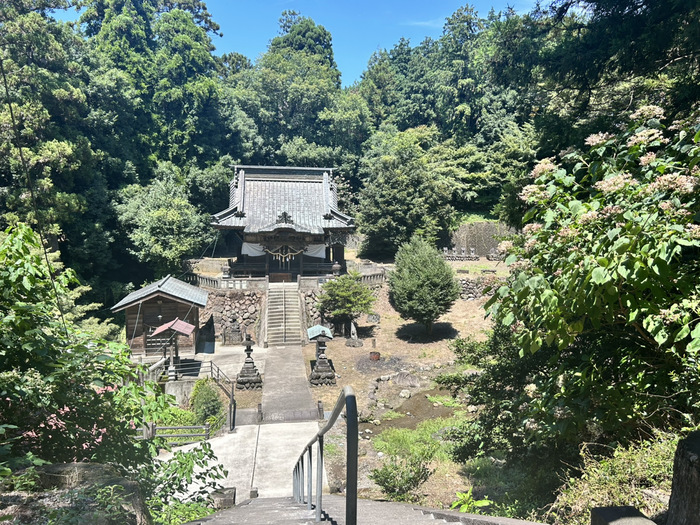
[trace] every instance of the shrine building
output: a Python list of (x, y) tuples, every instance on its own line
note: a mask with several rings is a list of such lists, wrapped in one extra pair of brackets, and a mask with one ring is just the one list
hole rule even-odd
[(330, 274), (345, 269), (345, 248), (349, 235), (355, 231), (354, 219), (338, 210), (337, 188), (332, 179), (332, 169), (325, 168), (252, 166), (237, 165), (230, 187), (228, 208), (212, 216), (212, 226), (220, 232), (232, 258), (227, 269), (231, 277), (268, 276), (270, 282), (294, 282), (298, 276)]

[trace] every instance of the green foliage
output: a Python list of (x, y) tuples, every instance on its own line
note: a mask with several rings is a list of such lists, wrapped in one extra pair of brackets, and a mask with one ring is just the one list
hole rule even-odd
[(469, 364), (477, 366), (482, 366), (487, 363), (489, 349), (487, 344), (481, 341), (477, 341), (469, 337), (465, 338), (456, 338), (450, 341), (448, 346), (455, 354), (457, 361), (462, 364)]
[(392, 410), (389, 410), (386, 412), (381, 416), (383, 421), (389, 421), (402, 418), (402, 417), (406, 417), (402, 414)]
[(425, 127), (399, 132), (389, 127), (381, 129), (369, 139), (369, 148), (362, 160), (362, 171), (369, 174), (359, 197), (359, 226), (365, 237), (361, 248), (363, 253), (384, 256), (394, 254), (401, 244), (408, 242), (414, 234), (419, 234), (429, 239), (445, 241), (455, 222), (455, 214), (452, 204), (453, 187), (449, 181), (438, 176), (428, 165), (428, 158), (425, 151), (436, 140), (436, 130)]
[(640, 510), (643, 514), (653, 518), (668, 509), (661, 500), (648, 495), (649, 488), (664, 495), (670, 494), (672, 482), (674, 458), (679, 436), (672, 433), (655, 431), (651, 439), (627, 446), (618, 446), (611, 450), (601, 450), (602, 453), (594, 453), (595, 447), (584, 447), (582, 451), (582, 464), (580, 468), (579, 476), (569, 478), (558, 492), (557, 498), (551, 510), (555, 523), (565, 523), (575, 525), (583, 525), (590, 522), (590, 510), (595, 507), (620, 506), (632, 506)]
[[(170, 459), (155, 459), (142, 467), (139, 473), (139, 485), (149, 497), (147, 503), (155, 521), (162, 523), (171, 523), (173, 509), (169, 509), (171, 503), (175, 501), (181, 504), (206, 504), (211, 492), (221, 488), (219, 481), (227, 477), (227, 471), (220, 465), (212, 465), (216, 458), (208, 442), (203, 442), (195, 448), (187, 452), (180, 450), (175, 451)], [(189, 512), (188, 509), (197, 513), (198, 506), (175, 509), (175, 512)]]
[(2, 480), (2, 488), (8, 490), (13, 491), (33, 492), (41, 489), (39, 474), (33, 465)]
[(153, 522), (157, 525), (178, 525), (184, 523), (188, 523), (205, 517), (215, 512), (212, 508), (202, 503), (192, 502), (185, 503), (178, 501), (172, 501), (159, 513), (153, 516)]
[(400, 458), (396, 456), (391, 456), (386, 463), (379, 468), (372, 470), (369, 476), (371, 480), (378, 484), (387, 497), (393, 501), (410, 502), (419, 499), (415, 492), (429, 477), (432, 473), (428, 466), (431, 457), (424, 455), (418, 455), (405, 458)]
[(64, 294), (73, 277), (70, 271), (55, 274), (52, 285), (45, 264), (39, 256), (38, 240), (29, 228), (21, 224), (6, 234), (0, 245), (0, 281), (3, 293), (0, 299), (1, 340), (0, 349), (0, 390), (3, 398), (0, 425), (5, 425), (3, 444), (11, 469), (37, 462), (34, 458), (51, 461), (77, 461), (88, 458), (97, 461), (111, 461), (127, 466), (143, 461), (149, 452), (145, 444), (135, 443), (125, 420), (140, 426), (151, 411), (161, 409), (168, 403), (162, 395), (154, 399), (151, 387), (139, 388), (133, 383), (123, 387), (123, 381), (136, 378), (125, 347), (90, 338), (87, 334), (75, 332), (72, 326), (63, 322), (58, 314), (54, 289), (60, 295)]
[(480, 509), (491, 505), (492, 501), (487, 497), (477, 500), (472, 496), (473, 487), (470, 487), (467, 492), (456, 492), (456, 499), (452, 504), (450, 508), (453, 509), (458, 509), (459, 512), (479, 514), (481, 513)]
[[(18, 469), (48, 462), (90, 461), (115, 464), (127, 477), (136, 478), (155, 511), (167, 507), (174, 497), (183, 502), (202, 502), (224, 475), (221, 465), (209, 465), (215, 458), (207, 444), (191, 453), (177, 452), (169, 462), (157, 459), (159, 443), (134, 439), (134, 430), (151, 421), (158, 421), (171, 402), (153, 383), (140, 386), (126, 347), (95, 339), (62, 321), (57, 308), (57, 295), (62, 298), (72, 279), (72, 272), (47, 269), (39, 254), (39, 244), (36, 235), (25, 225), (19, 224), (0, 241), (0, 339), (0, 475), (4, 478)], [(98, 513), (119, 513), (118, 494), (75, 492), (76, 505), (98, 506)], [(53, 516), (57, 523), (69, 523), (77, 517), (68, 509)], [(26, 485), (31, 481), (29, 476), (19, 477), (20, 483)]]
[(401, 246), (396, 254), (396, 269), (389, 274), (389, 298), (392, 305), (404, 319), (411, 319), (424, 324), (428, 332), (431, 333), (433, 324), (438, 318), (449, 310), (459, 295), (459, 287), (452, 270), (435, 248), (418, 236), (414, 236), (410, 242)]
[(559, 435), (626, 438), (641, 424), (678, 426), (697, 417), (697, 386), (700, 378), (695, 365), (700, 348), (698, 268), (696, 256), (700, 242), (697, 232), (697, 163), (700, 158), (699, 131), (678, 123), (676, 132), (667, 138), (663, 132), (661, 108), (646, 106), (635, 113), (635, 126), (617, 136), (600, 134), (589, 137), (590, 152), (568, 154), (566, 169), (544, 160), (536, 169), (536, 183), (525, 187), (521, 196), (532, 207), (525, 219), (533, 221), (514, 242), (510, 259), (512, 275), (487, 304), (498, 323), (510, 328), (521, 356), (543, 349), (550, 359), (550, 376), (533, 381), (539, 394), (527, 404), (534, 419), (529, 437)]
[(213, 379), (208, 378), (197, 380), (191, 394), (190, 401), (190, 406), (196, 417), (197, 424), (205, 424), (209, 418), (220, 416), (223, 413), (224, 407), (220, 397), (218, 387)]
[(208, 217), (196, 209), (189, 201), (187, 189), (175, 179), (180, 171), (168, 164), (162, 164), (160, 168), (160, 177), (151, 182), (147, 187), (132, 185), (125, 188), (120, 192), (119, 202), (116, 206), (120, 221), (133, 245), (131, 252), (141, 261), (151, 264), (159, 275), (179, 270), (181, 259), (187, 255), (195, 255), (213, 235), (208, 223)]
[(323, 292), (319, 297), (318, 302), (319, 310), (325, 318), (329, 319), (338, 324), (351, 322), (357, 319), (360, 315), (372, 313), (372, 307), (376, 299), (369, 288), (363, 284), (359, 272), (351, 272), (323, 284), (321, 288)]
[(111, 525), (135, 523), (126, 508), (123, 487), (118, 485), (111, 485), (102, 487), (90, 486), (73, 490), (66, 496), (67, 504), (51, 511), (48, 517), (48, 524), (53, 525), (80, 525), (88, 520), (95, 522), (99, 521)]
[(400, 428), (391, 428), (384, 431), (373, 439), (373, 445), (375, 449), (391, 456), (408, 457), (412, 456), (430, 458), (446, 459), (449, 446), (443, 446), (435, 440), (435, 435), (452, 422), (452, 421), (438, 418), (421, 422), (415, 430)]
[(427, 396), (427, 400), (432, 403), (447, 407), (461, 407), (461, 402), (450, 396), (440, 395), (442, 396)]

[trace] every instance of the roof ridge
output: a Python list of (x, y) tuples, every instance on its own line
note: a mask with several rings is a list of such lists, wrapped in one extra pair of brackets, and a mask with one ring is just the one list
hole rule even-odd
[(171, 276), (171, 274), (169, 274), (167, 275), (157, 283), (157, 288), (161, 288)]

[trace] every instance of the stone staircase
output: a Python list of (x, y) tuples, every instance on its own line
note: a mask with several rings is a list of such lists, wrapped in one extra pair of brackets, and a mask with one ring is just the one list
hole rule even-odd
[[(528, 522), (488, 516), (481, 516), (424, 508), (408, 504), (373, 501), (358, 499), (357, 525), (387, 525), (400, 524), (405, 525), (427, 523), (463, 523), (471, 525), (537, 525)], [(291, 498), (261, 498), (246, 501), (237, 506), (194, 521), (190, 525), (200, 524), (213, 525), (245, 524), (250, 525), (277, 524), (306, 524), (310, 525), (315, 523), (315, 510), (308, 510), (307, 505), (298, 503)], [(322, 523), (329, 523), (337, 525), (345, 525), (345, 498), (341, 496), (323, 495), (323, 504)]]
[(267, 342), (270, 347), (277, 346), (300, 345), (302, 341), (301, 334), (301, 317), (300, 312), (299, 289), (297, 283), (270, 283), (268, 288), (267, 309)]

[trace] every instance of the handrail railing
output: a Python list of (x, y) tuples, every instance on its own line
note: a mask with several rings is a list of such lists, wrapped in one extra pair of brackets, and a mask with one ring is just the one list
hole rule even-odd
[[(299, 503), (304, 503), (304, 482), (306, 481), (308, 489), (307, 509), (312, 510), (312, 446), (317, 443), (316, 495), (315, 510), (315, 521), (320, 523), (322, 514), (323, 462), (323, 452), (324, 436), (333, 426), (345, 407), (346, 426), (346, 502), (345, 525), (357, 525), (357, 482), (358, 460), (358, 417), (355, 393), (351, 386), (346, 386), (340, 394), (327, 423), (306, 446), (300, 456), (293, 470), (293, 493), (295, 500)], [(309, 476), (304, 476), (307, 471)]]

